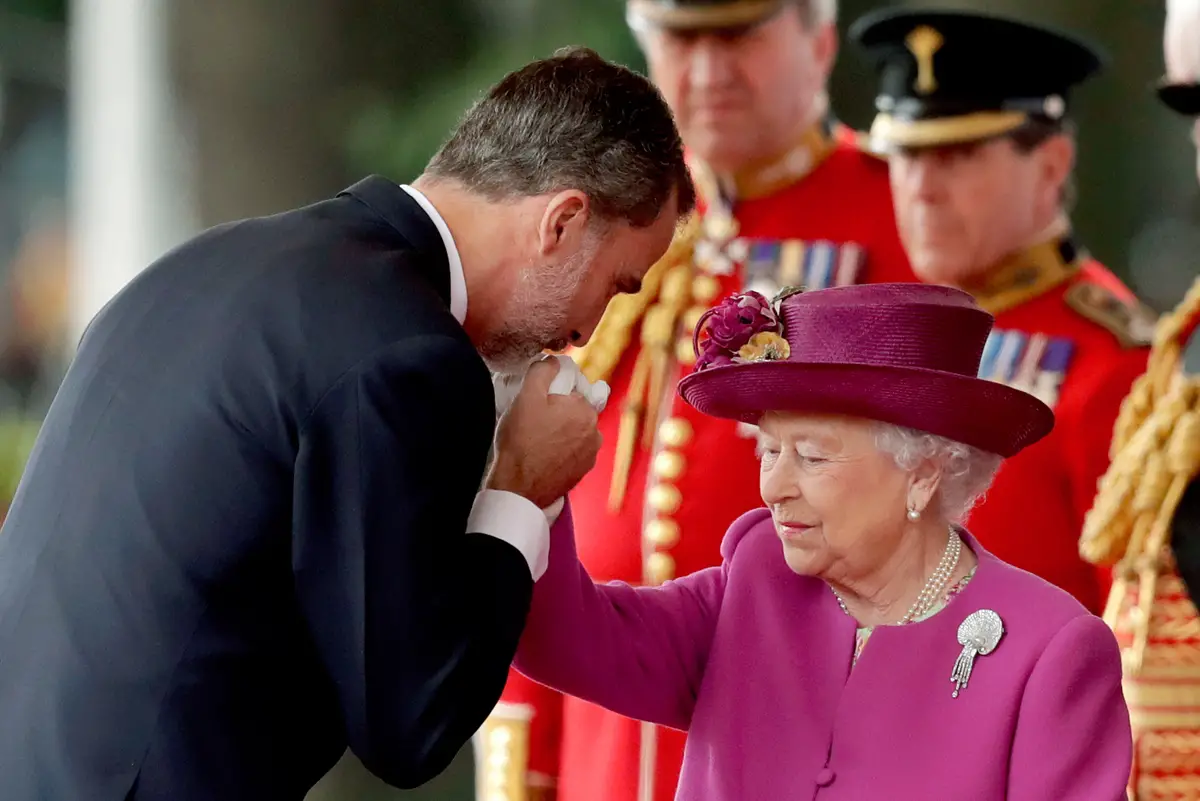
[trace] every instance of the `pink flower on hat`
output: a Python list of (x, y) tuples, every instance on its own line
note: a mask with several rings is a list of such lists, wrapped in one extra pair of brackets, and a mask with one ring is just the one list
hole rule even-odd
[[(732, 295), (703, 315), (697, 325), (694, 342), (698, 357), (695, 369), (700, 370), (737, 363), (746, 360), (746, 355), (741, 353), (760, 334), (774, 335), (770, 341), (780, 340), (781, 326), (777, 312), (766, 298), (758, 292), (750, 291)], [(700, 342), (701, 332), (708, 335)], [(756, 347), (753, 350), (756, 355), (761, 348)], [(764, 342), (761, 336), (756, 342)]]

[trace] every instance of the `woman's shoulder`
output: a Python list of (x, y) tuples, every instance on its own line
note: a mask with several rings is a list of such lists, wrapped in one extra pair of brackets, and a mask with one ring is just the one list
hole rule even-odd
[(972, 583), (976, 585), (976, 602), (994, 609), (1005, 621), (1005, 628), (1022, 631), (1037, 641), (1047, 644), (1068, 629), (1073, 635), (1113, 640), (1113, 635), (1101, 619), (1092, 614), (1076, 599), (1064, 590), (1033, 574), (1003, 561), (973, 544), (979, 559), (979, 565)]
[(765, 507), (761, 507), (742, 514), (728, 529), (722, 540), (720, 551), (723, 559), (728, 562), (732, 559), (735, 553), (752, 532), (764, 532), (773, 535), (774, 531), (770, 510)]

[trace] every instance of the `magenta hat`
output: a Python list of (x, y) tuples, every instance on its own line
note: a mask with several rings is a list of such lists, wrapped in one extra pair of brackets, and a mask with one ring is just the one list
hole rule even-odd
[(685, 401), (704, 414), (754, 423), (767, 411), (799, 411), (841, 414), (896, 424), (934, 434), (1007, 457), (1047, 435), (1054, 425), (1053, 411), (1029, 393), (977, 377), (981, 356), (993, 324), (992, 316), (978, 307), (969, 294), (953, 288), (916, 283), (897, 283), (838, 287), (813, 291), (785, 290), (772, 303), (756, 292), (733, 295), (705, 314), (698, 323), (693, 343), (698, 357), (694, 372), (682, 380), (678, 390)]

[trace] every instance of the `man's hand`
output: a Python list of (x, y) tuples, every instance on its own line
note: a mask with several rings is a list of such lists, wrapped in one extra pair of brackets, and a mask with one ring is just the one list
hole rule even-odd
[(497, 432), (493, 466), (486, 488), (512, 492), (524, 497), (544, 509), (568, 493), (594, 465), (601, 445), (596, 412), (585, 397), (576, 392), (565, 395), (548, 395), (549, 387), (559, 368), (557, 360), (549, 359), (532, 365), (514, 403), (501, 420)]

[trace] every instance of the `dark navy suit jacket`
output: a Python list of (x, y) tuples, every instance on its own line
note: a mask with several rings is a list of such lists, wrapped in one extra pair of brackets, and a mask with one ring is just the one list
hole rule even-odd
[(0, 797), (5, 801), (263, 801), (300, 799), (349, 746), (380, 778), (400, 787), (417, 786), (442, 771), (485, 718), (500, 695), (533, 591), (530, 569), (518, 549), (489, 535), (464, 533), (492, 439), (495, 415), (490, 374), (450, 311), (447, 253), (430, 218), (398, 185), (371, 177), (333, 199), (296, 211), (219, 226), (173, 251), (140, 274), (92, 322), (53, 404), (0, 537)]

